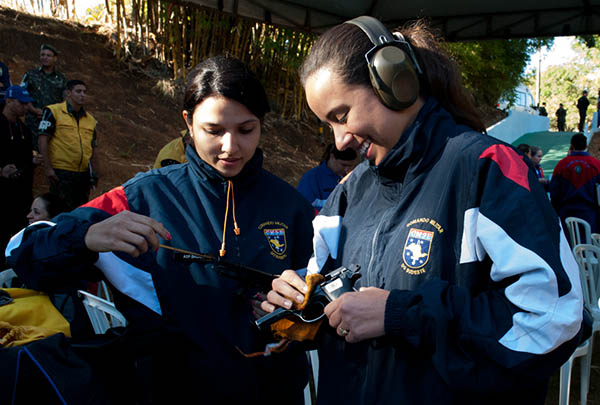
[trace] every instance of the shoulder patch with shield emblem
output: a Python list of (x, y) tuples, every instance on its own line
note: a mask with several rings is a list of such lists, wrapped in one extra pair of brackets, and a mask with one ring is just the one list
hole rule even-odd
[(403, 254), (403, 261), (405, 265), (412, 269), (417, 269), (423, 267), (428, 261), (434, 232), (413, 228), (411, 228), (405, 243)]
[(285, 228), (264, 228), (263, 232), (266, 238), (273, 253), (277, 256), (283, 256), (287, 250)]

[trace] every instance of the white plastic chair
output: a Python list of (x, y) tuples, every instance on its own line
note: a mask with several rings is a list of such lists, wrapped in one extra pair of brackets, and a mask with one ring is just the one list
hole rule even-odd
[(598, 233), (592, 233), (591, 236), (591, 240), (592, 238), (591, 244), (595, 246), (600, 247), (600, 234)]
[(592, 324), (593, 333), (600, 330), (600, 307), (599, 303), (600, 289), (597, 284), (600, 278), (600, 247), (588, 244), (582, 244), (576, 246), (573, 250), (575, 258), (579, 266), (581, 283), (585, 306), (590, 310), (593, 320), (593, 326)]
[(7, 270), (0, 271), (0, 288), (7, 288), (11, 287), (12, 281), (13, 279), (17, 277), (16, 273), (11, 269), (5, 269)]
[(95, 333), (98, 334), (102, 334), (106, 332), (106, 330), (112, 327), (123, 326), (127, 324), (125, 317), (118, 311), (113, 303), (89, 293), (85, 291), (79, 290), (78, 293), (83, 299), (83, 303), (91, 322)]
[[(571, 249), (580, 244), (592, 244), (591, 228), (589, 224), (584, 220), (579, 218), (573, 217), (569, 217), (564, 220), (568, 229), (571, 245)], [(582, 233), (582, 229), (583, 231), (583, 236)]]
[(560, 371), (559, 405), (569, 405), (570, 385), (571, 374), (573, 363), (576, 357), (584, 357), (580, 360), (581, 376), (581, 383), (580, 388), (581, 404), (586, 404), (589, 385), (590, 370), (591, 362), (591, 355), (590, 338), (578, 347), (566, 363), (561, 366)]
[(567, 405), (569, 401), (571, 369), (575, 358), (582, 357), (580, 367), (581, 367), (580, 398), (582, 404), (586, 404), (589, 387), (589, 383), (593, 346), (594, 333), (600, 329), (600, 308), (598, 300), (599, 294), (596, 281), (600, 274), (600, 248), (589, 244), (580, 244), (575, 246), (573, 252), (579, 268), (582, 291), (584, 300), (584, 304), (589, 310), (592, 316), (593, 321), (592, 328), (592, 336), (588, 340), (578, 347), (574, 353), (566, 363), (561, 367), (560, 374), (560, 405)]
[(99, 297), (104, 299), (110, 302), (113, 302), (111, 293), (105, 281), (103, 280), (102, 280), (98, 282), (97, 291), (96, 295)]
[[(309, 377), (309, 381), (307, 385), (304, 390), (304, 405), (311, 405), (316, 403), (316, 396), (318, 385), (318, 377), (319, 365), (318, 354), (316, 350), (312, 350), (307, 352), (308, 359), (311, 367), (310, 370), (311, 372)], [(314, 385), (314, 392), (311, 386), (311, 378)], [(314, 397), (315, 401), (312, 401)]]

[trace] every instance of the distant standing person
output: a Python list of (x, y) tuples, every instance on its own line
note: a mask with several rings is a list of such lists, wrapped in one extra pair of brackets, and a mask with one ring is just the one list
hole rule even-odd
[(87, 88), (84, 82), (80, 80), (72, 80), (67, 83), (66, 101), (45, 107), (39, 129), (39, 150), (43, 157), (46, 176), (50, 184), (50, 192), (54, 193), (65, 199), (69, 209), (73, 209), (87, 202), (89, 198), (90, 187), (97, 182), (97, 175), (93, 170), (98, 168), (95, 160), (96, 132), (96, 121), (92, 115), (84, 109)]
[(548, 191), (548, 187), (549, 181), (545, 176), (542, 168), (540, 164), (543, 156), (543, 152), (540, 147), (531, 145), (530, 148), (531, 159), (535, 169), (538, 180), (544, 187), (545, 190)]
[(344, 176), (351, 171), (355, 164), (357, 156), (356, 151), (350, 148), (340, 151), (336, 148), (334, 144), (328, 144), (322, 158), (322, 163), (318, 166), (306, 172), (300, 180), (297, 189), (307, 200), (313, 207), (317, 213), (323, 208), (327, 199), (342, 178)]
[(555, 114), (557, 118), (557, 127), (559, 132), (565, 132), (566, 116), (567, 112), (564, 108), (562, 103), (561, 103)]
[(528, 158), (531, 159), (531, 150), (530, 145), (522, 143), (524, 144), (519, 144), (516, 149), (522, 154)]
[(31, 133), (21, 120), (27, 110), (27, 106), (31, 99), (27, 91), (19, 86), (10, 86), (6, 91), (4, 107), (0, 115), (0, 192), (2, 196), (0, 203), (0, 269), (4, 268), (4, 249), (10, 237), (27, 225), (26, 216), (32, 199), (33, 161), (31, 138)]
[(56, 65), (58, 58), (58, 51), (52, 45), (46, 44), (42, 44), (40, 50), (40, 66), (30, 70), (24, 75), (21, 86), (27, 89), (34, 101), (27, 114), (25, 120), (26, 124), (32, 132), (33, 136), (34, 149), (37, 149), (37, 137), (38, 129), (43, 108), (49, 105), (62, 102), (67, 81), (63, 73), (56, 70)]
[(541, 106), (539, 108), (539, 115), (542, 116), (548, 116), (548, 113), (546, 108), (546, 104), (544, 101)]
[(554, 170), (550, 185), (550, 193), (552, 203), (561, 220), (564, 229), (566, 230), (565, 219), (571, 216), (583, 219), (589, 223), (593, 233), (600, 231), (598, 212), (598, 206), (596, 186), (600, 181), (600, 161), (590, 155), (587, 151), (587, 138), (581, 133), (577, 133), (572, 138), (568, 156), (559, 161)]
[(577, 103), (577, 107), (579, 111), (579, 117), (580, 117), (578, 125), (578, 130), (583, 133), (587, 109), (590, 103), (587, 97), (588, 93), (587, 90), (583, 90), (582, 95), (578, 100)]

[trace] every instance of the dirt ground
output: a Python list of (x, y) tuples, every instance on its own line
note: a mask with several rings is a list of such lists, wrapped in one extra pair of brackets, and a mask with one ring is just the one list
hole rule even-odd
[[(19, 84), (25, 72), (39, 64), (39, 50), (42, 43), (50, 43), (60, 51), (58, 67), (69, 79), (82, 79), (88, 86), (86, 108), (97, 120), (99, 169), (101, 176), (95, 196), (119, 185), (139, 172), (150, 168), (159, 150), (185, 128), (180, 113), (180, 100), (173, 100), (163, 95), (164, 82), (139, 71), (117, 61), (106, 36), (91, 28), (77, 24), (23, 14), (7, 8), (0, 7), (0, 59), (8, 65), (13, 84)], [(271, 113), (266, 117), (261, 144), (265, 157), (265, 168), (294, 185), (305, 171), (318, 164), (319, 157), (326, 144), (318, 132), (318, 128), (301, 122), (283, 120)], [(42, 170), (37, 168), (34, 195), (47, 190)]]
[[(106, 36), (89, 27), (18, 13), (10, 9), (0, 7), (0, 59), (8, 65), (13, 83), (18, 84), (26, 71), (38, 65), (40, 44), (47, 42), (55, 46), (60, 52), (58, 69), (66, 74), (69, 79), (79, 78), (88, 84), (88, 99), (86, 109), (92, 113), (98, 121), (98, 148), (101, 178), (94, 196), (119, 185), (139, 172), (149, 169), (161, 147), (175, 137), (184, 126), (179, 111), (180, 101), (166, 98), (157, 90), (160, 79), (138, 71), (116, 60)], [(321, 154), (327, 142), (318, 132), (317, 126), (301, 122), (284, 120), (273, 114), (269, 114), (264, 125), (261, 143), (265, 156), (265, 167), (295, 186), (305, 170), (317, 165)], [(588, 404), (600, 404), (600, 371), (597, 352), (594, 358)], [(546, 405), (558, 404), (558, 372), (552, 379)], [(578, 366), (576, 362), (572, 379), (571, 404), (577, 404), (579, 399)], [(37, 168), (34, 195), (48, 190), (42, 170)], [(501, 114), (491, 108), (485, 112), (484, 120), (487, 126), (500, 119)], [(591, 146), (591, 152), (597, 156), (600, 139), (595, 139)]]

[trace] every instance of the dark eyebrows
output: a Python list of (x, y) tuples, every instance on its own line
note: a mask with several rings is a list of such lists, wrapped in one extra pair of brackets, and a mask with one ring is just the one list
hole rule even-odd
[[(236, 124), (234, 124), (240, 126), (245, 125), (251, 123), (256, 123), (261, 121), (257, 118), (251, 118), (249, 119), (244, 121)], [(202, 121), (204, 122), (200, 122), (201, 125), (217, 127), (222, 127), (223, 125), (219, 123), (215, 123), (207, 121)]]
[(257, 118), (251, 118), (247, 120), (240, 123), (239, 125), (244, 125), (250, 123), (254, 123), (259, 122), (261, 121)]

